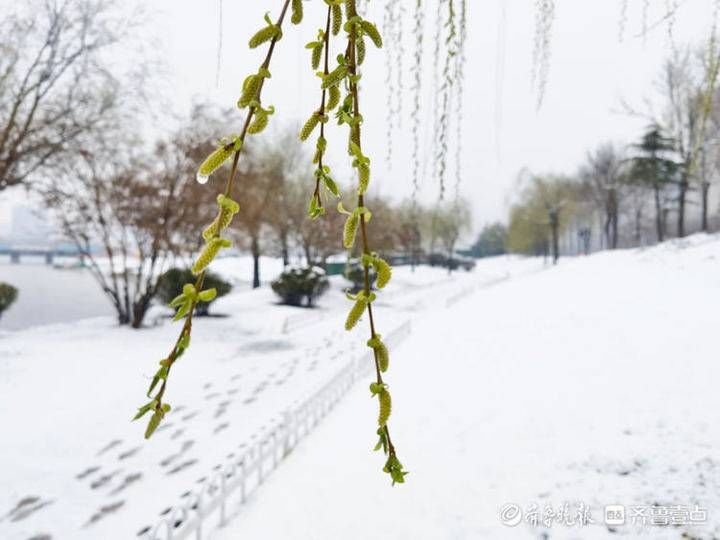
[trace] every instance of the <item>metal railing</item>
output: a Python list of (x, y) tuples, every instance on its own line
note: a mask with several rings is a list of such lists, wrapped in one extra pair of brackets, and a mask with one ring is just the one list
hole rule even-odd
[[(181, 503), (169, 509), (160, 521), (140, 532), (138, 536), (144, 540), (180, 540), (191, 538), (202, 540), (204, 532), (227, 523), (229, 511), (235, 513), (251, 493), (257, 489), (282, 460), (286, 458), (302, 438), (311, 432), (321, 419), (328, 414), (359, 378), (365, 378), (374, 370), (373, 353), (369, 351), (349, 361), (333, 377), (297, 406), (288, 409), (280, 415), (274, 428), (264, 435), (240, 457), (230, 461), (206, 479), (198, 490), (186, 492)], [(385, 340), (388, 346), (397, 346), (411, 333), (411, 323), (409, 319), (390, 333)]]

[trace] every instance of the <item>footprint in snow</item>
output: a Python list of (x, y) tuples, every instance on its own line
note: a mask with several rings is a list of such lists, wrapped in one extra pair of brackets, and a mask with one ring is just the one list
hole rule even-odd
[(118, 457), (118, 460), (121, 461), (131, 457), (138, 453), (141, 449), (139, 446), (121, 453)]
[(5, 516), (10, 518), (11, 523), (21, 521), (45, 507), (53, 503), (53, 500), (43, 500), (37, 496), (28, 496), (20, 500), (10, 512)]
[(111, 495), (115, 495), (119, 493), (124, 490), (131, 485), (139, 481), (143, 477), (142, 473), (138, 472), (137, 473), (133, 473), (129, 475), (124, 478), (122, 483), (116, 488), (110, 492)]
[(117, 475), (121, 472), (121, 470), (117, 470), (111, 473), (107, 474), (100, 477), (96, 480), (91, 483), (90, 488), (94, 490), (99, 488), (107, 484)]
[(180, 464), (173, 468), (174, 469), (169, 470), (167, 474), (170, 475), (175, 474), (196, 464), (199, 461), (196, 459), (190, 459)]
[(181, 417), (181, 420), (184, 422), (188, 421), (193, 418), (199, 414), (199, 411), (194, 411), (192, 412), (187, 414)]
[(169, 455), (160, 462), (160, 467), (166, 467), (179, 458), (196, 443), (192, 440), (187, 440), (182, 443), (180, 448), (177, 453)]
[(162, 467), (165, 467), (173, 463), (180, 455), (181, 454), (171, 454), (160, 461), (159, 465)]
[(121, 444), (123, 441), (119, 439), (116, 439), (107, 444), (106, 446), (99, 450), (97, 454), (95, 455), (99, 456), (105, 453)]
[(83, 527), (87, 527), (97, 522), (105, 517), (118, 511), (126, 502), (122, 500), (117, 502), (107, 505), (100, 507), (88, 520)]
[(83, 480), (94, 473), (101, 469), (97, 466), (92, 466), (85, 469), (85, 470), (80, 473), (76, 475), (76, 479), (79, 480)]

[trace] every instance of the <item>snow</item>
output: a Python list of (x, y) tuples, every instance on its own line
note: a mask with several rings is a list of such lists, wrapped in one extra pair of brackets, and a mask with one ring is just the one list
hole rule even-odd
[[(223, 529), (203, 531), (214, 539), (395, 539), (560, 538), (709, 538), (720, 533), (720, 463), (715, 451), (720, 443), (716, 313), (720, 300), (720, 236), (697, 235), (654, 247), (562, 260), (557, 267), (542, 266), (542, 260), (505, 257), (481, 260), (474, 272), (448, 275), (441, 268), (398, 269), (377, 305), (379, 328), (387, 332), (411, 317), (413, 334), (393, 351), (387, 379), (393, 395), (392, 435), (402, 462), (410, 472), (405, 485), (391, 487), (375, 445), (376, 406), (364, 384), (356, 385), (316, 429), (299, 444)], [(168, 398), (174, 406), (163, 429), (149, 442), (142, 441), (142, 425), (129, 422), (156, 364), (164, 355), (179, 327), (160, 317), (158, 326), (138, 331), (114, 327), (111, 317), (0, 334), (0, 462), (0, 539), (25, 540), (41, 533), (64, 539), (131, 538), (215, 470), (272, 426), (282, 412), (332, 377), (348, 356), (364, 349), (364, 333), (341, 330), (348, 303), (342, 293), (346, 281), (333, 275), (330, 290), (314, 311), (278, 305), (269, 288), (236, 292), (218, 300), (212, 311), (231, 315), (201, 319), (195, 325), (192, 347), (173, 372)], [(603, 522), (603, 507), (607, 505), (699, 505), (709, 511), (706, 523), (671, 527), (618, 525), (612, 534)], [(497, 513), (505, 503), (559, 506), (580, 501), (588, 505), (594, 522), (584, 527), (503, 525)], [(218, 261), (231, 274), (239, 263), (230, 258)]]
[[(717, 455), (720, 365), (717, 361), (717, 306), (720, 302), (720, 237), (699, 235), (682, 242), (671, 242), (649, 249), (600, 254), (562, 262), (559, 266), (476, 290), (447, 309), (441, 305), (416, 317), (412, 336), (391, 355), (390, 382), (395, 405), (390, 427), (401, 459), (411, 473), (405, 485), (390, 487), (379, 455), (373, 455), (375, 407), (365, 386), (356, 387), (310, 437), (306, 438), (229, 525), (212, 537), (218, 540), (241, 538), (298, 539), (590, 538), (714, 538), (720, 533), (720, 462)], [(617, 525), (612, 532), (602, 521), (605, 504), (701, 507), (707, 509), (707, 522), (689, 526)], [(517, 503), (523, 510), (534, 502), (540, 507), (582, 502), (589, 506), (594, 524), (570, 527), (557, 522), (548, 527), (533, 527), (523, 521), (513, 528), (500, 523), (498, 512), (505, 503)]]
[[(211, 311), (219, 316), (195, 320), (192, 346), (173, 371), (167, 396), (174, 409), (149, 443), (142, 440), (143, 424), (129, 422), (137, 407), (143, 404), (148, 381), (180, 330), (178, 324), (171, 324), (164, 310), (155, 307), (147, 321), (153, 326), (139, 331), (117, 327), (110, 316), (10, 332), (0, 330), (0, 431), (3, 441), (0, 450), (0, 539), (23, 540), (43, 534), (62, 539), (133, 538), (145, 527), (156, 522), (162, 512), (178, 502), (182, 494), (195, 487), (215, 469), (258, 438), (278, 420), (283, 411), (304, 398), (336, 373), (346, 357), (364, 348), (364, 340), (343, 331), (342, 322), (349, 305), (342, 291), (349, 284), (340, 276), (331, 277), (331, 289), (320, 301), (320, 308), (310, 310), (279, 305), (268, 286), (254, 291), (242, 289), (216, 301)], [(443, 298), (472, 283), (497, 277), (514, 260), (489, 262), (486, 270), (458, 274), (452, 279), (440, 268), (396, 269), (396, 279), (382, 305), (382, 320), (388, 329), (400, 323), (428, 297)], [(247, 266), (247, 259), (218, 259), (217, 270), (226, 275), (236, 274)], [(304, 323), (288, 329), (287, 320), (300, 318)], [(521, 261), (517, 269), (538, 265), (536, 261)], [(262, 261), (267, 268), (278, 262)]]

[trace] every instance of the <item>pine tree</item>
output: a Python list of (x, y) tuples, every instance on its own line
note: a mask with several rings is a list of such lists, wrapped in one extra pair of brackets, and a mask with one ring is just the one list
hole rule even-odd
[(677, 174), (681, 165), (669, 158), (668, 154), (674, 151), (674, 142), (672, 138), (665, 136), (660, 125), (654, 124), (647, 128), (639, 143), (633, 146), (640, 154), (632, 158), (632, 176), (633, 180), (647, 186), (653, 190), (656, 213), (656, 226), (658, 241), (663, 241), (665, 234), (665, 223), (663, 193), (666, 187), (677, 182)]

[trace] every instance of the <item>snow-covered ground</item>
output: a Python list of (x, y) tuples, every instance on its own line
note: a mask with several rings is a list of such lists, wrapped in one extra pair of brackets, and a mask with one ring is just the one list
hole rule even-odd
[[(145, 389), (159, 359), (163, 358), (180, 328), (155, 310), (148, 319), (158, 326), (138, 331), (116, 327), (111, 316), (0, 334), (0, 540), (56, 539), (132, 539), (218, 467), (251, 444), (277, 421), (281, 413), (333, 376), (349, 354), (364, 348), (364, 334), (347, 334), (341, 327), (349, 303), (340, 292), (347, 282), (335, 276), (332, 290), (321, 300), (319, 309), (308, 310), (279, 306), (269, 288), (234, 293), (218, 300), (211, 311), (230, 316), (202, 318), (194, 326), (192, 347), (173, 371), (167, 397), (175, 408), (149, 443), (142, 440), (143, 425), (128, 421), (143, 400)], [(502, 258), (483, 262), (474, 273), (455, 273), (451, 279), (442, 269), (421, 268), (415, 273), (400, 267), (378, 307), (379, 325), (388, 331), (410, 317), (419, 319), (462, 297), (479, 284), (509, 275), (528, 273), (540, 267), (540, 261)], [(216, 268), (225, 275), (237, 275), (246, 267), (246, 260), (220, 259)]]
[[(510, 258), (482, 260), (474, 273), (458, 273), (450, 280), (442, 270), (425, 268), (414, 274), (401, 267), (378, 307), (380, 328), (388, 331), (411, 317), (413, 334), (391, 354), (390, 383), (395, 403), (390, 427), (401, 459), (411, 473), (404, 485), (391, 488), (379, 454), (373, 453), (376, 407), (364, 383), (354, 387), (327, 418), (296, 447), (223, 529), (203, 531), (215, 540), (255, 539), (284, 540), (368, 539), (625, 538), (711, 539), (720, 536), (720, 430), (716, 414), (720, 409), (717, 314), (720, 303), (720, 236), (697, 235), (681, 242), (561, 261), (559, 267), (543, 267), (541, 260)], [(109, 317), (0, 334), (0, 539), (132, 539), (218, 467), (251, 444), (278, 420), (278, 415), (329, 379), (349, 356), (363, 349), (364, 336), (340, 329), (348, 304), (341, 294), (342, 278), (333, 278), (333, 288), (316, 311), (277, 306), (269, 288), (232, 294), (218, 301), (214, 311), (232, 316), (204, 319), (195, 326), (192, 348), (173, 372), (169, 398), (175, 406), (165, 425), (149, 443), (142, 440), (142, 425), (129, 423), (157, 359), (161, 358), (179, 328), (166, 322), (140, 332), (115, 327)], [(546, 507), (559, 510), (566, 502), (572, 511), (584, 504), (592, 524), (569, 526), (561, 516), (548, 526), (512, 521), (514, 505), (526, 514), (535, 503), (541, 521)], [(609, 526), (604, 523), (605, 505), (624, 505), (628, 524)], [(648, 516), (646, 526), (630, 524), (632, 513)], [(226, 260), (221, 271), (233, 274), (235, 261)]]
[[(700, 236), (643, 250), (633, 250), (562, 261), (558, 267), (522, 276), (469, 294), (449, 308), (437, 303), (414, 322), (413, 335), (391, 355), (390, 382), (395, 403), (390, 427), (402, 461), (411, 472), (405, 485), (390, 488), (387, 476), (381, 473), (382, 457), (370, 451), (374, 441), (375, 403), (365, 386), (356, 386), (316, 431), (302, 442), (226, 528), (213, 535), (216, 540), (255, 539), (431, 540), (450, 539), (545, 538), (573, 539), (624, 538), (712, 539), (720, 537), (720, 358), (718, 354), (718, 308), (720, 300), (720, 236)], [(535, 503), (542, 519), (546, 505), (557, 511), (567, 502), (575, 510), (586, 504), (592, 524), (570, 526), (561, 515), (548, 527), (531, 525), (523, 517), (516, 526), (502, 525), (499, 512), (508, 503), (525, 512)], [(605, 525), (605, 505), (624, 505), (626, 525)], [(512, 524), (513, 506), (503, 515)]]

